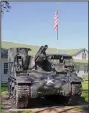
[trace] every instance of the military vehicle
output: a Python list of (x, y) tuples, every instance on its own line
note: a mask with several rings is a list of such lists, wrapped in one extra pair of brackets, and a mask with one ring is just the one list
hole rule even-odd
[[(57, 55), (52, 55), (46, 54), (46, 51), (48, 47), (46, 44), (45, 46), (41, 46), (35, 56), (28, 55), (28, 52), (32, 50), (29, 48), (19, 48), (21, 47), (16, 48), (12, 48), (8, 49), (8, 76), (9, 74), (8, 83), (8, 88), (9, 96), (12, 102), (12, 105), (17, 108), (25, 108), (27, 107), (29, 102), (31, 102), (31, 99), (48, 96), (55, 95), (61, 95), (67, 98), (68, 100), (68, 104), (70, 103), (74, 103), (74, 99), (76, 103), (77, 97), (79, 98), (81, 94), (81, 80), (74, 71), (74, 67), (72, 62), (72, 58), (71, 56)], [(54, 61), (56, 60), (58, 61), (58, 65), (55, 65)], [(65, 58), (64, 62), (61, 61)], [(60, 60), (60, 64), (59, 66), (59, 62)]]

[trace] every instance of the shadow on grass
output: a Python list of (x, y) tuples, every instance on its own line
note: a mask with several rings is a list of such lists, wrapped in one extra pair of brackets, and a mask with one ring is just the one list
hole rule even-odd
[(89, 111), (89, 107), (82, 107), (82, 110), (88, 112)]
[(15, 112), (17, 111), (13, 112), (9, 112), (12, 113), (36, 113), (34, 112), (33, 112), (29, 110), (30, 111), (19, 111)]
[(81, 106), (77, 108), (74, 108), (75, 111), (82, 111), (84, 113), (88, 113), (89, 109), (89, 107), (87, 106)]
[(74, 109), (75, 107), (66, 108), (66, 110), (64, 107), (60, 110), (56, 108), (60, 108), (58, 107), (51, 107), (53, 108), (49, 108), (35, 112), (36, 113), (41, 113), (45, 111), (45, 113), (50, 113), (51, 111), (57, 113), (72, 113), (72, 111), (76, 111), (74, 112), (77, 113), (80, 111), (84, 111), (84, 113), (88, 113), (88, 109), (84, 107), (85, 108), (79, 109), (78, 107), (78, 111), (76, 108), (76, 110)]
[(60, 108), (59, 106), (55, 107), (49, 107), (51, 108), (48, 107), (40, 110), (40, 109), (37, 111), (25, 110), (17, 111), (9, 112), (12, 113), (52, 113), (50, 112), (55, 113), (72, 113), (73, 110), (73, 113), (80, 113), (81, 111), (85, 111), (82, 113), (88, 113), (88, 108), (82, 107), (83, 108), (78, 108), (74, 109), (74, 107), (67, 108), (63, 107)]

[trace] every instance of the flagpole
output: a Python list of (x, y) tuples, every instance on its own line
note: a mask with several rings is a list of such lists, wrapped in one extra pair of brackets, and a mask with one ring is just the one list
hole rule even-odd
[[(54, 31), (56, 31), (57, 33), (57, 43), (58, 43), (58, 9), (55, 13), (54, 18)], [(57, 45), (57, 54), (58, 52), (58, 44)]]
[(58, 24), (57, 26), (57, 54), (58, 52)]
[[(57, 55), (58, 53), (58, 22), (57, 24)], [(57, 10), (57, 17), (58, 19), (58, 8)], [(59, 20), (57, 20), (57, 21), (58, 21)]]

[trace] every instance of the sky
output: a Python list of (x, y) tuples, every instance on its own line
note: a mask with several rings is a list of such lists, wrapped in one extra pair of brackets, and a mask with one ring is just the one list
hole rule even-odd
[[(2, 18), (2, 40), (27, 44), (34, 45), (43, 45), (47, 44), (50, 47), (56, 48), (67, 49), (86, 48), (87, 50), (88, 46), (88, 2), (11, 2), (10, 4), (12, 8), (11, 7), (10, 12), (5, 12)], [(54, 31), (54, 16), (55, 12), (58, 8), (59, 15), (58, 16), (59, 21), (58, 24), (59, 25), (58, 32), (58, 41), (57, 38), (57, 32)]]

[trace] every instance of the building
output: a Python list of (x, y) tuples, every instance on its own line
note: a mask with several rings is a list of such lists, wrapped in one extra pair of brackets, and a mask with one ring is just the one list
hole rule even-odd
[[(6, 49), (13, 47), (25, 47), (33, 49), (31, 50), (33, 51), (29, 52), (29, 54), (34, 55), (35, 55), (35, 54), (39, 48), (39, 46), (33, 45), (29, 45), (17, 43), (10, 42), (4, 41), (2, 41), (1, 57), (0, 62), (1, 63), (0, 68), (1, 66), (0, 71), (0, 77), (1, 75), (0, 79), (2, 80), (0, 80), (2, 83), (6, 83), (8, 80), (8, 73), (7, 75), (8, 69), (8, 58), (7, 60), (8, 56), (8, 50)], [(60, 49), (58, 50), (60, 54), (61, 53), (65, 53), (73, 56), (74, 62), (76, 66), (76, 71), (77, 73), (85, 76), (86, 75), (88, 75), (88, 51), (84, 48), (82, 49)], [(48, 48), (47, 53), (57, 53), (57, 49), (55, 48)]]
[(76, 72), (83, 75), (88, 75), (88, 51), (85, 49), (81, 49), (79, 52), (73, 55), (73, 58), (76, 65)]
[(83, 49), (75, 49), (65, 50), (67, 51), (63, 50), (60, 50), (60, 53), (66, 53), (70, 55), (72, 55), (74, 62), (76, 66), (76, 71), (77, 73), (85, 76), (86, 75), (88, 75), (88, 53), (89, 55), (88, 49), (87, 51), (84, 47)]

